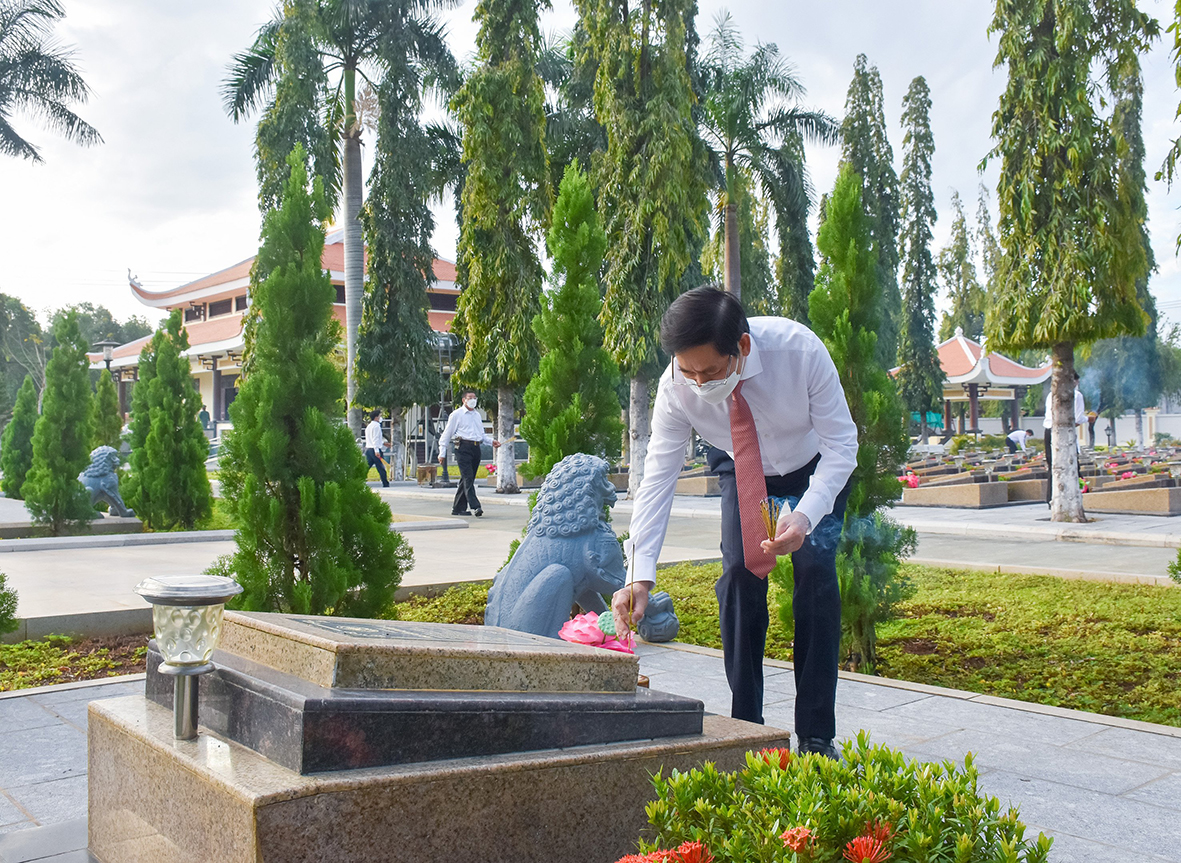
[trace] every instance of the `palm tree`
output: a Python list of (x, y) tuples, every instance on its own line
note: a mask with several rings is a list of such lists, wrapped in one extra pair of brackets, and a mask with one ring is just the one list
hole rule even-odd
[(801, 108), (797, 102), (806, 94), (792, 67), (780, 57), (775, 44), (759, 44), (748, 57), (741, 36), (728, 13), (721, 13), (709, 38), (709, 50), (699, 67), (705, 94), (700, 119), (700, 134), (708, 146), (718, 212), (724, 226), (724, 282), (726, 290), (741, 298), (738, 206), (744, 175), (757, 183), (776, 208), (777, 220), (793, 218), (788, 209), (807, 208), (807, 181), (802, 156), (801, 141), (831, 144), (839, 140), (840, 124), (825, 113)]
[(91, 92), (73, 62), (72, 52), (53, 43), (50, 36), (53, 24), (65, 16), (64, 8), (58, 0), (0, 0), (0, 154), (43, 162), (38, 149), (14, 130), (10, 122), (12, 114), (20, 112), (40, 118), (50, 129), (83, 146), (101, 143), (102, 139), (98, 132), (69, 109), (72, 103), (85, 103)]
[[(364, 276), (364, 247), (360, 220), (363, 192), (361, 149), (363, 126), (357, 117), (358, 75), (377, 93), (386, 76), (446, 87), (455, 75), (455, 65), (439, 23), (429, 14), (435, 0), (289, 0), (279, 8), (276, 18), (261, 27), (252, 48), (235, 56), (223, 86), (224, 106), (235, 123), (269, 102), (268, 114), (282, 109), (275, 102), (275, 95), (285, 82), (296, 88), (299, 81), (323, 81), (322, 92), (314, 94), (310, 112), (302, 105), (302, 122), (308, 126), (321, 125), (310, 137), (326, 129), (329, 141), (340, 142), (342, 179), (334, 160), (328, 160), (321, 170), (324, 186), (335, 190), (343, 178), (346, 336), (348, 423), (356, 436), (360, 433), (360, 406), (355, 404), (357, 378), (355, 366)], [(312, 50), (283, 52), (284, 40), (296, 46), (307, 46)], [(272, 154), (282, 164), (287, 153)]]

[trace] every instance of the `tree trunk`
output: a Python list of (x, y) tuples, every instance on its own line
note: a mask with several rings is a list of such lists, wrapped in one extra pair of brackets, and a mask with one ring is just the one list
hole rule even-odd
[(621, 410), (621, 420), (623, 431), (621, 446), (621, 450), (620, 465), (628, 465), (630, 458), (630, 426), (629, 411), (625, 408)]
[(1052, 397), (1051, 402), (1053, 459), (1051, 520), (1057, 522), (1082, 522), (1086, 520), (1078, 479), (1077, 429), (1074, 423), (1074, 394), (1075, 390), (1073, 342), (1062, 342), (1054, 345), (1053, 352)]
[(362, 203), (363, 190), (360, 131), (356, 126), (353, 106), (355, 70), (345, 70), (346, 108), (343, 166), (345, 301), (347, 363), (346, 372), (348, 424), (355, 438), (361, 434), (361, 409), (354, 402), (357, 388), (355, 366), (358, 328), (360, 323), (364, 273), (364, 252), (362, 231), (358, 216)]
[(390, 413), (391, 418), (390, 425), (390, 458), (389, 462), (390, 474), (389, 478), (391, 482), (406, 479), (406, 449), (404, 443), (404, 421), (406, 408), (391, 408)]
[(514, 429), (515, 407), (515, 392), (512, 388), (502, 387), (498, 389), (497, 430), (496, 438), (503, 444), (496, 450), (495, 462), (496, 466), (496, 494), (518, 494), (520, 490), (517, 484), (515, 453)]
[(1134, 413), (1135, 417), (1135, 430), (1137, 439), (1139, 443), (1139, 446), (1142, 450), (1145, 446), (1145, 443), (1143, 421), (1143, 409), (1137, 408)]
[(646, 376), (638, 375), (631, 379), (630, 386), (629, 416), (631, 423), (629, 430), (630, 436), (630, 461), (628, 487), (628, 498), (635, 499), (643, 479), (644, 471), (644, 463), (651, 434), (651, 420), (649, 400), (649, 386)]
[(740, 249), (737, 206), (733, 203), (728, 203), (724, 209), (725, 222), (724, 235), (724, 286), (726, 291), (741, 299)]

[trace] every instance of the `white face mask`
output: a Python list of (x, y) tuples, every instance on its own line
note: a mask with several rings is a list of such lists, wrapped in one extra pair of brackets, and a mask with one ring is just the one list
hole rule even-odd
[(715, 405), (723, 403), (731, 394), (737, 386), (740, 378), (740, 360), (734, 370), (724, 379), (709, 381), (699, 384), (691, 379), (686, 378), (686, 383), (693, 392), (705, 402)]
[(473, 398), (468, 398), (464, 403), (466, 407), (470, 410), (475, 410), (477, 403), (477, 399)]

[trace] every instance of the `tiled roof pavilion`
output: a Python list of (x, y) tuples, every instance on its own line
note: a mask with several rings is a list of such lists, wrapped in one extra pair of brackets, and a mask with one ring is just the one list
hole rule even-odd
[(965, 336), (958, 326), (954, 335), (936, 347), (945, 379), (943, 389), (945, 428), (950, 428), (953, 402), (967, 402), (969, 407), (969, 426), (962, 431), (978, 432), (979, 401), (1012, 401), (1012, 421), (1019, 422), (1019, 400), (1026, 387), (1043, 383), (1051, 377), (1052, 365), (1048, 360), (1043, 366), (1036, 368), (1027, 367), (1004, 355), (987, 349), (986, 343), (977, 342)]
[[(234, 396), (244, 343), (243, 316), (248, 307), (250, 271), (256, 259), (252, 257), (169, 291), (148, 291), (133, 278), (129, 278), (130, 289), (137, 300), (149, 307), (170, 310), (182, 308), (190, 345), (186, 353), (190, 359), (193, 374), (214, 423), (224, 421), (226, 408)], [(454, 317), (458, 293), (455, 263), (436, 258), (432, 267), (436, 282), (428, 291), (430, 325), (437, 332), (448, 332)], [(338, 292), (333, 314), (343, 325), (345, 318), (343, 290), (344, 280), (343, 230), (336, 230), (327, 235), (321, 262)], [(139, 355), (149, 336), (113, 348), (110, 369), (119, 382), (121, 404), (127, 410), (127, 383), (136, 377)], [(91, 353), (92, 368), (101, 369), (106, 365), (101, 353)]]

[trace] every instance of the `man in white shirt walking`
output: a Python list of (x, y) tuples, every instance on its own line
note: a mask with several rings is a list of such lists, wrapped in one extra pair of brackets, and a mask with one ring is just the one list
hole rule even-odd
[[(834, 557), (857, 453), (857, 434), (835, 366), (822, 341), (804, 325), (782, 318), (760, 317), (748, 321), (737, 298), (709, 286), (687, 292), (672, 303), (661, 324), (662, 346), (674, 359), (660, 380), (653, 412), (651, 439), (626, 545), (630, 583), (614, 595), (612, 604), (618, 627), (642, 619), (655, 579), (655, 566), (665, 535), (675, 487), (692, 429), (713, 445), (708, 464), (720, 477), (723, 574), (716, 585), (727, 676), (732, 692), (732, 716), (754, 722), (763, 722), (763, 657), (769, 621), (766, 578), (779, 554), (793, 554), (795, 728), (798, 750), (835, 757), (835, 702), (842, 612)], [(795, 508), (784, 506), (772, 539), (768, 539), (759, 506), (767, 496), (799, 498)]]
[(475, 491), (475, 480), (481, 459), (481, 445), (486, 443), (497, 449), (501, 444), (485, 432), (482, 419), (477, 410), (477, 394), (473, 391), (468, 391), (463, 394), (462, 404), (451, 413), (439, 443), (439, 462), (443, 463), (452, 444), (456, 464), (460, 471), (460, 482), (453, 502), (452, 515), (459, 516), (474, 515), (479, 518), (483, 513)]
[(364, 435), (365, 439), (365, 446), (364, 453), (369, 466), (377, 468), (383, 486), (388, 488), (389, 484), (384, 462), (380, 455), (384, 442), (380, 421), (381, 415), (381, 410), (373, 410), (370, 415), (371, 422), (366, 426)]

